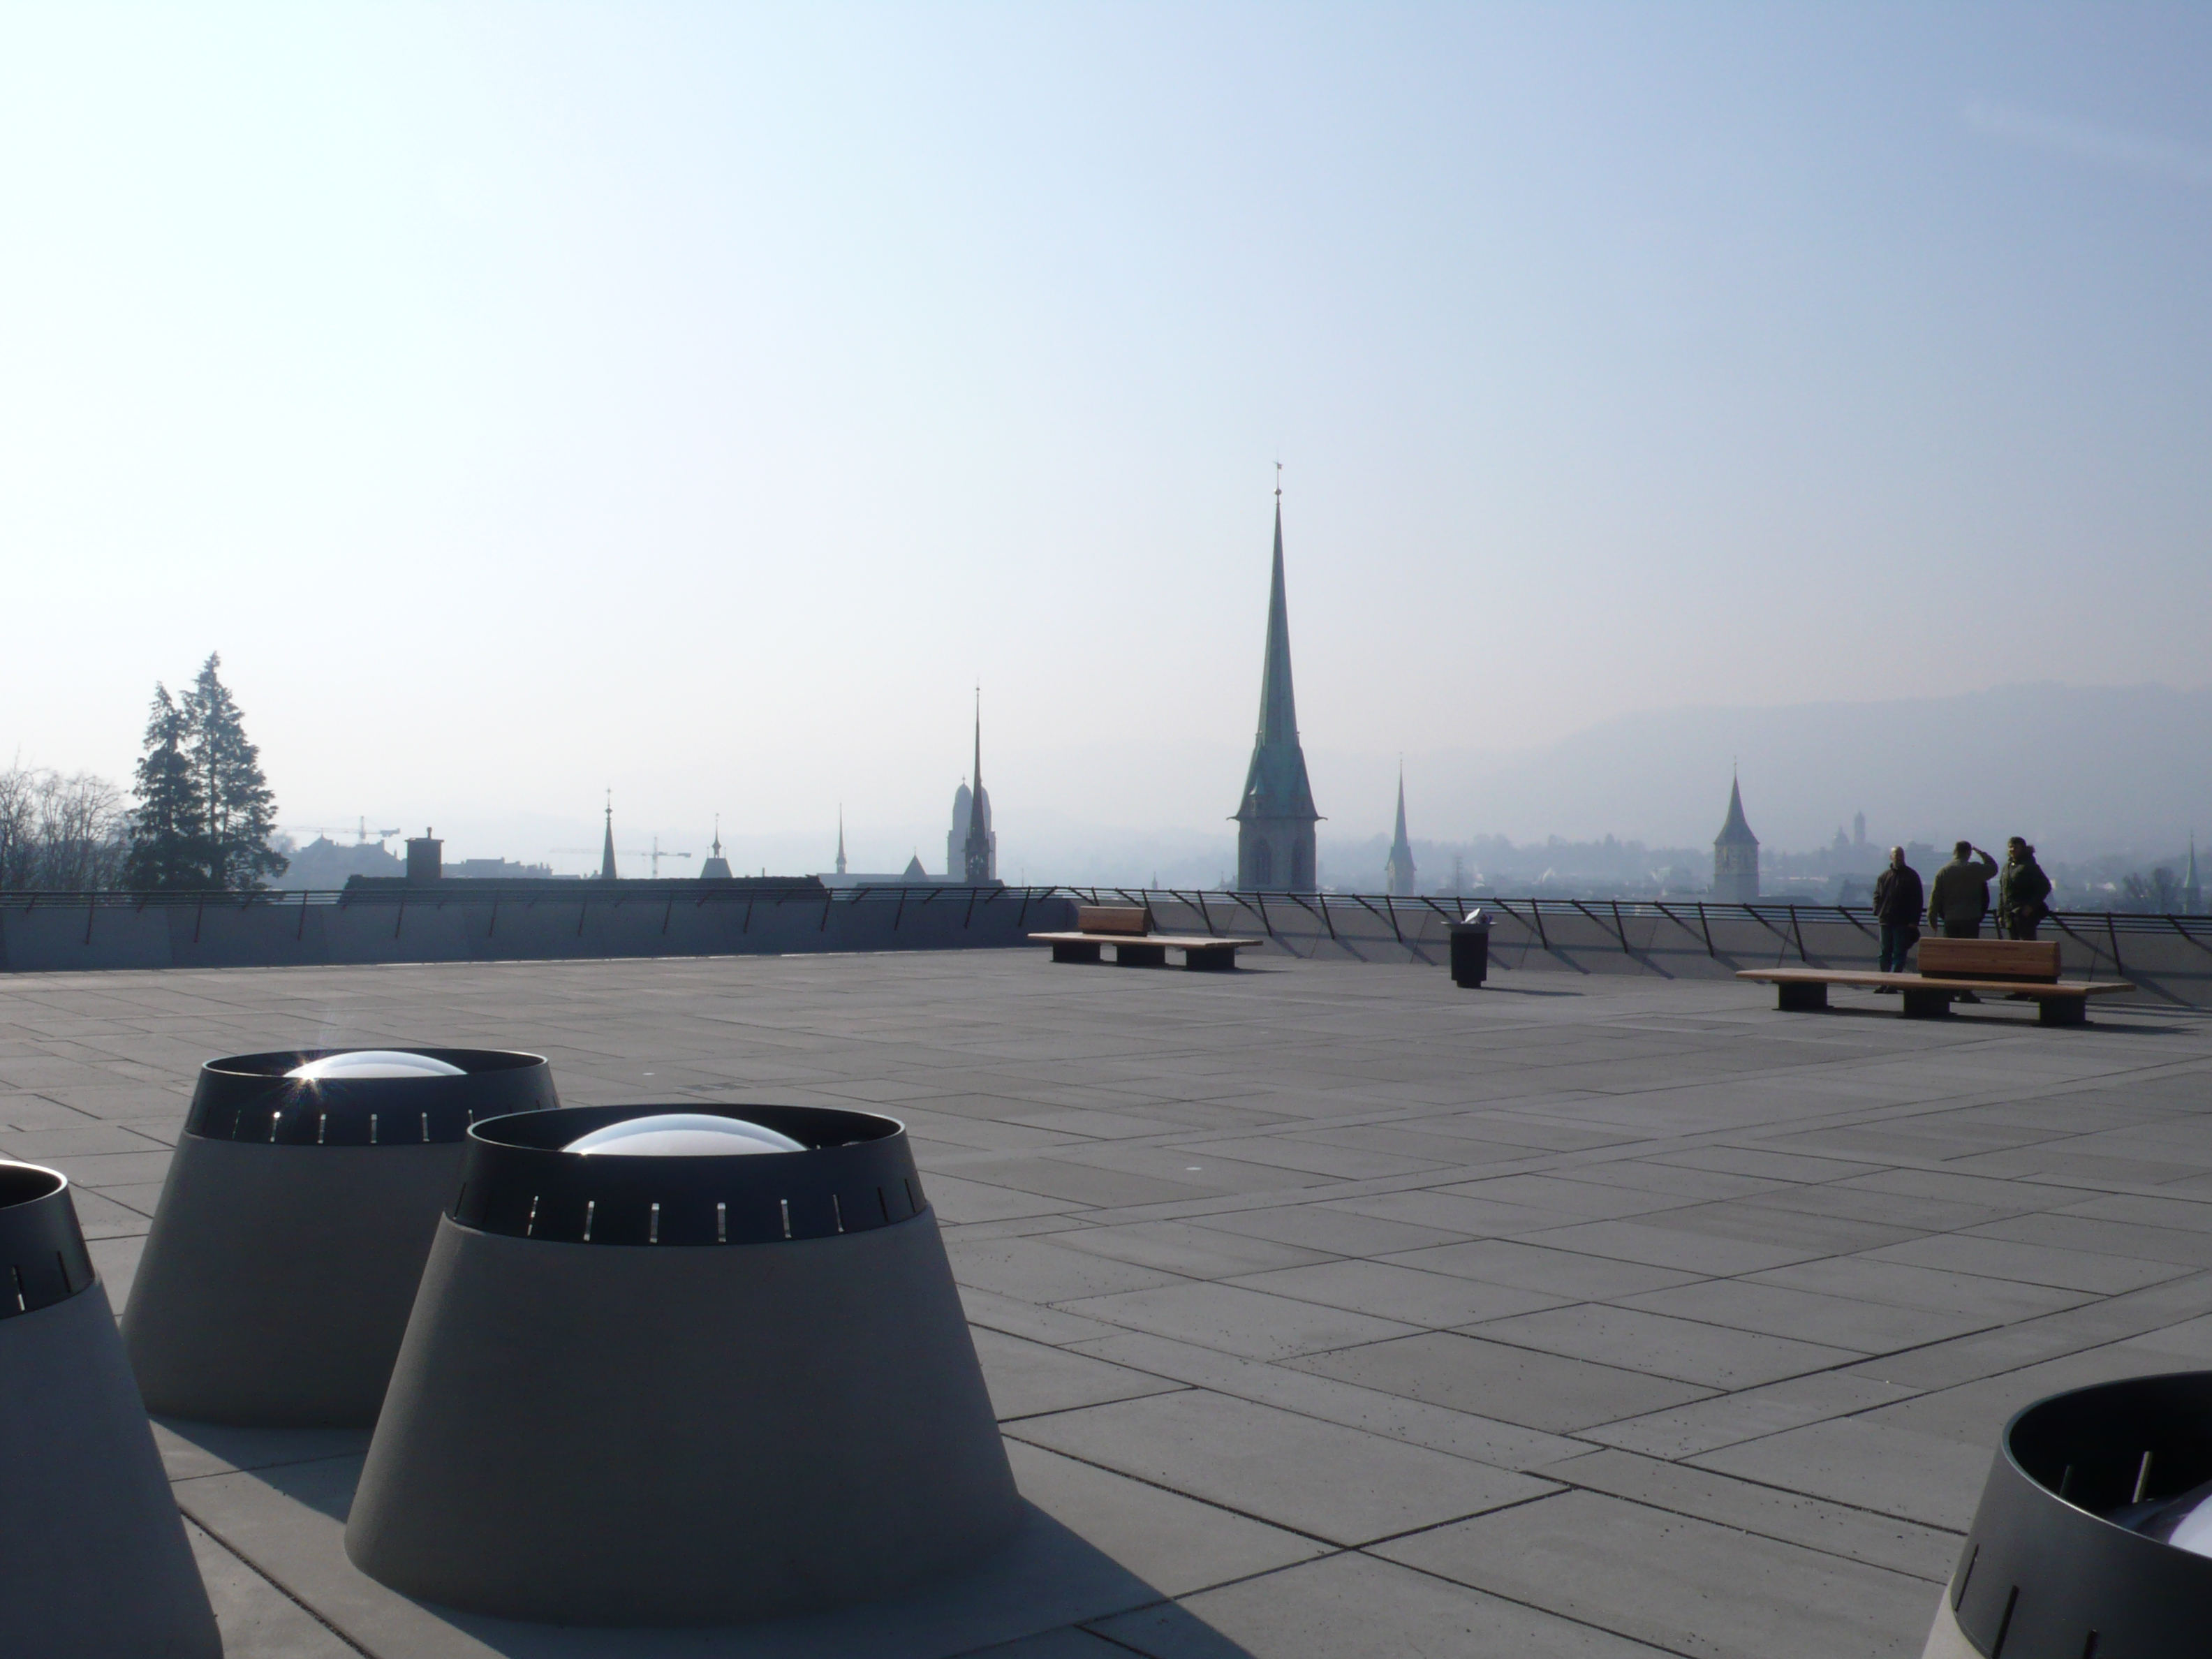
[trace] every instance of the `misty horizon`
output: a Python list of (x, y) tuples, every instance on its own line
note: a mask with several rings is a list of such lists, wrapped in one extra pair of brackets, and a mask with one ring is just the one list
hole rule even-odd
[[(128, 783), (149, 693), (218, 649), (289, 826), (438, 827), (455, 854), (536, 860), (596, 842), (607, 788), (624, 844), (705, 853), (717, 811), (738, 867), (829, 868), (842, 803), (854, 868), (939, 867), (976, 685), (1008, 880), (1218, 859), (1251, 741), (1278, 460), (1299, 716), (1330, 863), (1389, 824), (1401, 755), (1414, 839), (1711, 841), (1739, 761), (1753, 827), (1770, 847), (1817, 848), (1857, 810), (1904, 839), (2027, 833), (2087, 854), (2179, 844), (2209, 799), (2200, 620), (2212, 603), (2205, 320), (2212, 22), (2188, 12), (2019, 15), (2005, 8), (1668, 15), (1511, 6), (1277, 15), (1233, 7), (1091, 15), (740, 11), (673, 5), (515, 17), (494, 7), (286, 14), (216, 6), (112, 25), (61, 9), (0, 18), (0, 201), (23, 255), (1, 270), (0, 514), (23, 631), (0, 665), (4, 753)], [(2007, 732), (2015, 687), (2053, 738)], [(1886, 702), (1909, 729), (1867, 737)]]

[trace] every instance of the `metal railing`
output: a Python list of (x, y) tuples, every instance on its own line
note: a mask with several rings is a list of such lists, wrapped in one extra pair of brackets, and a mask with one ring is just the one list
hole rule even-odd
[[(1717, 955), (1711, 932), (1715, 921), (1755, 920), (1802, 952), (1803, 928), (1810, 923), (1845, 923), (1874, 938), (1878, 926), (1872, 907), (1770, 900), (1742, 903), (1689, 899), (1579, 899), (1486, 894), (1407, 896), (1066, 886), (1054, 890), (1081, 902), (1151, 905), (1165, 899), (1194, 908), (1211, 933), (1238, 930), (1234, 916), (1249, 915), (1272, 938), (1278, 921), (1294, 916), (1319, 921), (1330, 937), (1335, 937), (1334, 916), (1354, 913), (1384, 921), (1402, 940), (1407, 917), (1426, 925), (1454, 922), (1478, 907), (1518, 921), (1549, 949), (1546, 919), (1573, 917), (1607, 927), (1629, 949), (1626, 922), (1660, 919), (1700, 938), (1709, 955)], [(2177, 936), (2212, 951), (2212, 916), (2106, 911), (2051, 911), (2043, 922), (2086, 945), (2101, 942), (2111, 955), (2122, 935)]]

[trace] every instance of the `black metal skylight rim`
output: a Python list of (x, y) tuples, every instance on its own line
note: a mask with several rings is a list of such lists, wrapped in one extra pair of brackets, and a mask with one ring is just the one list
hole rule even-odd
[[(476, 1231), (557, 1243), (646, 1247), (721, 1247), (805, 1241), (868, 1231), (913, 1220), (928, 1207), (903, 1124), (881, 1115), (814, 1107), (720, 1104), (683, 1101), (560, 1109), (479, 1122), (471, 1128), (451, 1218)], [(717, 1115), (764, 1125), (800, 1141), (806, 1150), (790, 1152), (662, 1158), (565, 1152), (561, 1146), (608, 1125), (669, 1113)]]
[(89, 1288), (96, 1278), (76, 1216), (66, 1177), (58, 1171), (33, 1164), (0, 1160), (0, 1322), (62, 1303)]
[(2212, 1371), (2193, 1371), (2130, 1378), (2057, 1395), (2024, 1408), (2008, 1422), (1949, 1587), (1949, 1601), (1963, 1635), (1985, 1659), (2081, 1659), (2081, 1656), (2179, 1653), (2198, 1651), (2212, 1607), (2212, 1559), (2155, 1540), (2106, 1517), (2137, 1500), (2171, 1499), (2212, 1478)]
[(356, 1047), (291, 1049), (224, 1057), (204, 1064), (185, 1127), (186, 1133), (203, 1139), (287, 1146), (382, 1146), (459, 1143), (475, 1121), (556, 1107), (558, 1102), (545, 1056), (518, 1051), (408, 1046), (403, 1049), (459, 1066), (463, 1075), (315, 1081), (290, 1079), (284, 1073), (310, 1060), (361, 1049)]

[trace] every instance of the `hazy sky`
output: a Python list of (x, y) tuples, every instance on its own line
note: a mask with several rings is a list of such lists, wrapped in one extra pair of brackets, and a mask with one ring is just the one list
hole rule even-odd
[(2212, 10), (2087, 7), (692, 7), (19, 5), (0, 9), (0, 541), (6, 571), (0, 757), (126, 775), (152, 689), (219, 648), (290, 822), (447, 825), (460, 853), (540, 855), (522, 824), (589, 824), (608, 785), (626, 825), (829, 836), (842, 799), (861, 862), (939, 862), (977, 682), (1002, 836), (1035, 813), (1096, 823), (1217, 829), (1235, 803), (1255, 713), (1274, 461), (1281, 459), (1299, 708), (1322, 809), (1344, 830), (1386, 826), (1390, 757), (1529, 746), (1638, 708), (1961, 692), (2021, 679), (2203, 685), (2212, 514)]

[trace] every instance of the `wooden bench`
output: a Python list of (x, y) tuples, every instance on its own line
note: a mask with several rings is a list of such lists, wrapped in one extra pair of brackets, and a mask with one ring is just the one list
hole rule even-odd
[(1099, 963), (1103, 946), (1113, 945), (1118, 965), (1164, 967), (1170, 947), (1182, 950), (1186, 969), (1201, 970), (1233, 970), (1237, 966), (1236, 953), (1239, 949), (1261, 946), (1266, 941), (1261, 939), (1158, 934), (1148, 906), (1078, 906), (1077, 931), (1031, 933), (1031, 941), (1048, 943), (1054, 963)]
[(2125, 981), (2061, 981), (2058, 942), (1928, 938), (1919, 942), (1917, 973), (1889, 973), (1790, 968), (1739, 970), (1738, 979), (1776, 984), (1780, 1010), (1806, 1012), (1826, 1009), (1830, 984), (1899, 990), (1903, 1017), (1947, 1018), (1958, 992), (1988, 992), (2037, 1000), (2040, 1024), (2057, 1025), (2084, 1024), (2088, 997), (2131, 991), (2136, 988)]

